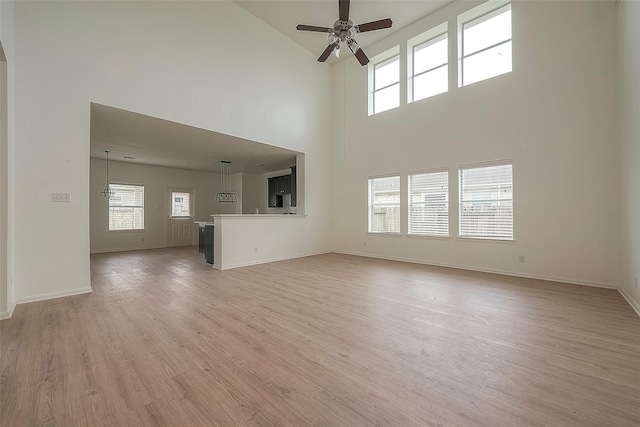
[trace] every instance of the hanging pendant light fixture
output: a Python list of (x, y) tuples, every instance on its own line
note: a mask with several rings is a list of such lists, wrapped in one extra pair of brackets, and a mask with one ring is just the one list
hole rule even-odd
[(231, 192), (230, 171), (230, 161), (221, 161), (221, 191), (217, 193), (216, 198), (217, 202), (226, 203), (237, 203), (237, 197), (235, 192)]
[(105, 151), (106, 155), (106, 186), (101, 192), (104, 196), (105, 198), (110, 199), (114, 196), (114, 191), (110, 186), (110, 179), (109, 172), (110, 174), (109, 165), (109, 155), (110, 151), (107, 150)]

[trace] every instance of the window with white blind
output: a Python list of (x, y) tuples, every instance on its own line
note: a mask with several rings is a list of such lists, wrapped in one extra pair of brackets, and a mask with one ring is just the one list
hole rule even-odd
[(504, 1), (489, 1), (459, 16), (458, 21), (460, 38), (459, 71), (460, 77), (459, 86), (464, 86), (512, 71), (512, 37), (511, 4)]
[(144, 186), (138, 185), (114, 184), (109, 184), (114, 193), (109, 200), (109, 230), (140, 230), (144, 229)]
[(411, 39), (407, 42), (408, 80), (408, 102), (412, 102), (443, 93), (448, 91), (448, 47), (447, 22), (422, 34)]
[(177, 218), (184, 217), (190, 217), (190, 193), (186, 192), (171, 192), (171, 199), (172, 217)]
[(399, 107), (400, 103), (400, 67), (399, 46), (396, 47), (373, 58), (369, 65), (369, 115), (378, 113)]
[(513, 240), (513, 186), (512, 165), (510, 162), (500, 164), (467, 166), (459, 168), (459, 211), (459, 233), (460, 237), (508, 240)]
[(435, 236), (445, 237), (449, 236), (449, 214), (448, 191), (448, 170), (411, 174), (408, 177), (409, 200), (408, 233), (412, 235)]
[(368, 181), (368, 233), (400, 233), (400, 176), (389, 176), (391, 177), (370, 178)]

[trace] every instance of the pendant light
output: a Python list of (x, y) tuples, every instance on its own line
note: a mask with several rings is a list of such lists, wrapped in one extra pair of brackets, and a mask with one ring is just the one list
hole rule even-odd
[(231, 192), (230, 171), (230, 161), (221, 161), (221, 191), (217, 193), (216, 198), (217, 202), (224, 203), (237, 203), (237, 197), (235, 192)]
[(110, 151), (106, 150), (108, 151), (105, 151), (106, 155), (106, 186), (101, 192), (104, 196), (105, 198), (110, 199), (114, 196), (114, 190), (110, 187), (109, 164), (109, 155)]

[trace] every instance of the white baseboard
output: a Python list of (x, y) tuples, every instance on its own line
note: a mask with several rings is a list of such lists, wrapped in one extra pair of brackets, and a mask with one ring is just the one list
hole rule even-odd
[(639, 317), (640, 315), (640, 303), (639, 303), (632, 298), (627, 292), (622, 289), (618, 288), (618, 290), (623, 297), (628, 302), (638, 315)]
[(0, 312), (0, 320), (8, 319), (12, 317), (13, 312), (15, 308), (16, 304), (14, 301), (13, 304), (12, 302), (8, 308), (8, 311), (4, 312)]
[(496, 269), (488, 269), (470, 266), (440, 263), (414, 259), (395, 257), (389, 257), (363, 253), (340, 251), (333, 251), (336, 253), (395, 261), (442, 267), (493, 274), (532, 279), (549, 281), (572, 284), (611, 289), (619, 289), (614, 284), (602, 282), (578, 280), (569, 278), (524, 274), (522, 273)]
[(213, 268), (219, 270), (226, 270), (250, 266), (263, 264), (280, 261), (305, 257), (326, 254), (332, 251), (322, 251), (320, 252), (315, 252), (290, 256), (279, 257), (242, 263), (236, 264), (230, 266), (226, 266), (226, 265), (222, 268), (214, 265)]
[(92, 288), (90, 287), (85, 287), (50, 293), (30, 296), (18, 298), (16, 300), (16, 304), (21, 304), (26, 303), (46, 300), (88, 293), (92, 292)]

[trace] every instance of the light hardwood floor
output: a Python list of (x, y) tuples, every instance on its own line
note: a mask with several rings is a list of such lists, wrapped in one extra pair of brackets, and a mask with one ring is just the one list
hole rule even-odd
[(310, 257), (221, 272), (211, 269), (193, 247), (96, 255), (91, 257), (93, 293), (17, 306), (12, 319), (0, 322), (1, 343), (0, 426), (236, 426), (636, 426), (640, 425), (640, 319), (616, 291), (333, 254)]

